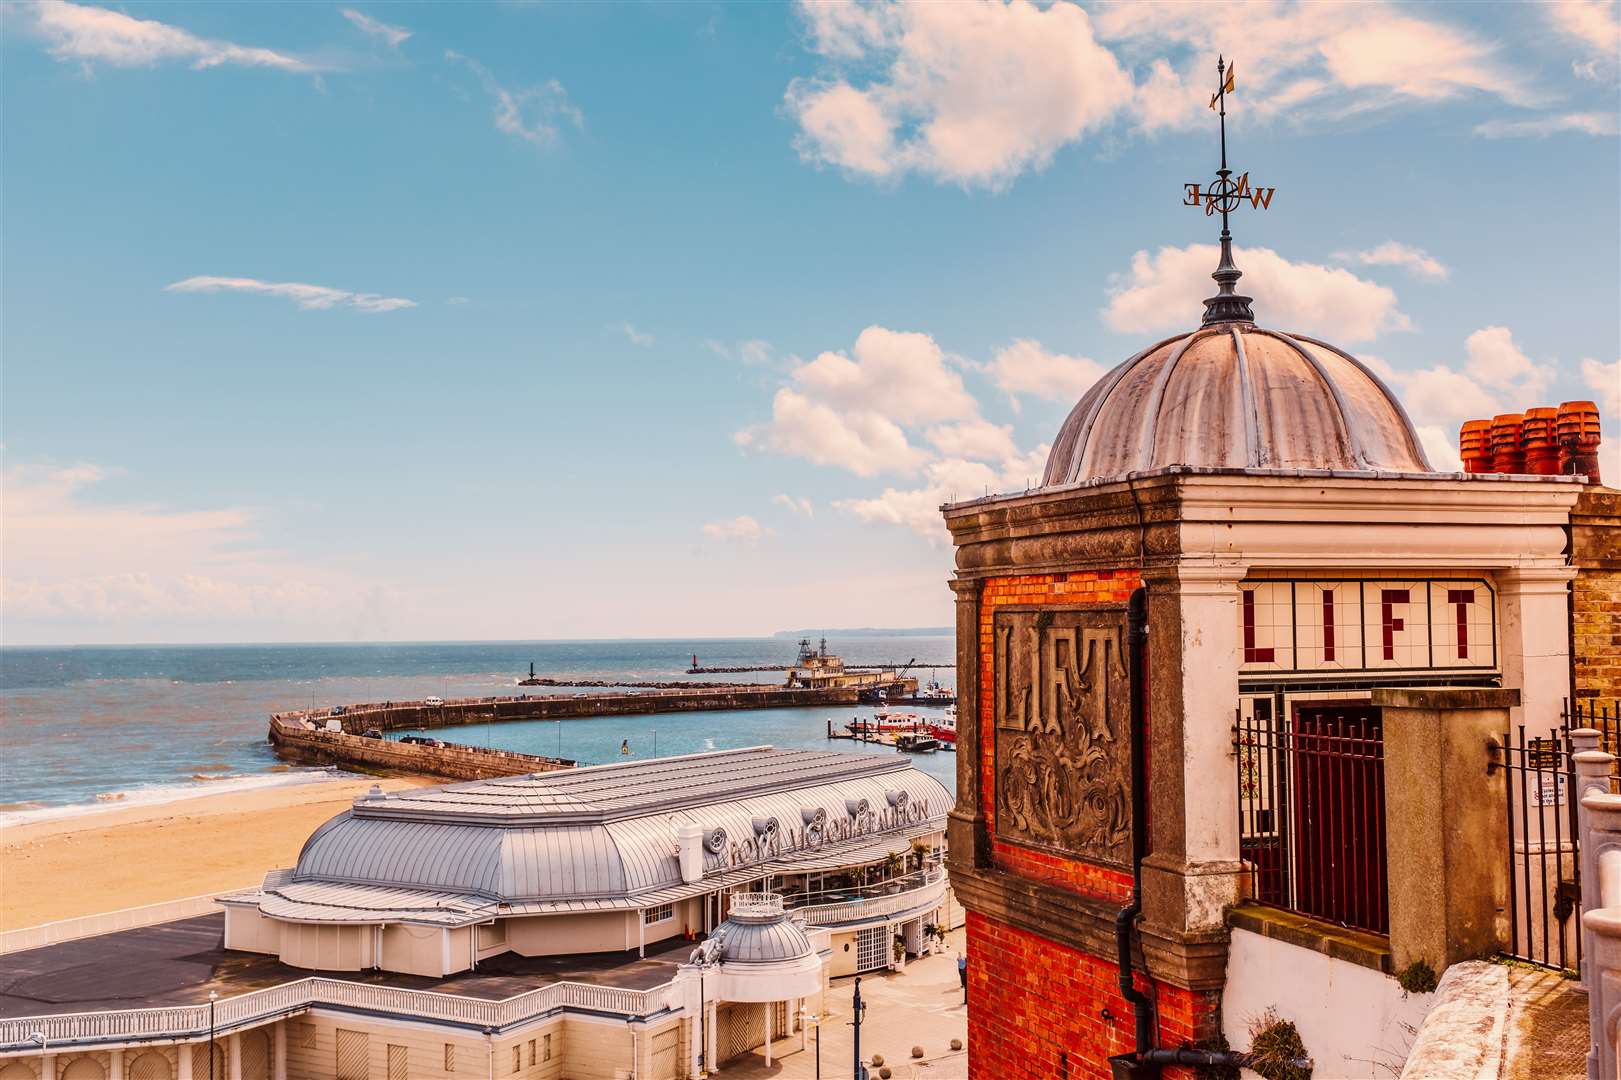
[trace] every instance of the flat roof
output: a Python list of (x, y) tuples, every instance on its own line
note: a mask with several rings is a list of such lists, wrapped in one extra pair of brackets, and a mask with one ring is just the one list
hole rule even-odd
[(575, 981), (631, 990), (648, 990), (670, 981), (696, 945), (679, 937), (647, 945), (645, 959), (623, 952), (528, 958), (508, 953), (480, 961), (478, 970), (441, 978), (376, 971), (352, 972), (311, 971), (284, 965), (273, 957), (223, 949), (224, 913), (216, 913), (179, 921), (92, 937), (5, 955), (0, 980), (0, 1019), (82, 1012), (206, 1003), (211, 990), (225, 998), (318, 975), (335, 980), (499, 1001), (554, 982)]

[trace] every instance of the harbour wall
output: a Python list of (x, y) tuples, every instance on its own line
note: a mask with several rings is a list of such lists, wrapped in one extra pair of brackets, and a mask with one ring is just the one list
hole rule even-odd
[[(438, 729), (477, 723), (695, 711), (843, 705), (855, 705), (860, 697), (856, 688), (732, 687), (621, 693), (454, 699), (435, 706), (422, 701), (373, 703), (328, 707), (272, 715), (268, 738), (279, 756), (310, 764), (324, 764), (367, 771), (426, 775), (463, 780), (573, 768), (574, 761), (463, 745), (434, 746), (363, 737), (367, 730)], [(341, 732), (325, 731), (329, 720), (339, 721)]]
[(279, 756), (306, 764), (331, 765), (354, 771), (438, 777), (453, 780), (472, 780), (573, 768), (572, 761), (486, 748), (455, 745), (428, 746), (308, 728), (300, 721), (277, 715), (270, 723), (270, 742)]

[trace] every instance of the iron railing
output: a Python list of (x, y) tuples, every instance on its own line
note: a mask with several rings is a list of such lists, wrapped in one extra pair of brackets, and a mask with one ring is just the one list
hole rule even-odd
[[(1508, 905), (1509, 927), (1507, 955), (1523, 961), (1574, 974), (1579, 971), (1582, 955), (1579, 908), (1581, 895), (1578, 808), (1570, 793), (1576, 790), (1571, 732), (1587, 728), (1599, 731), (1601, 748), (1615, 754), (1621, 747), (1621, 702), (1584, 699), (1563, 706), (1558, 726), (1546, 734), (1528, 734), (1524, 724), (1503, 733), (1500, 759), (1493, 765), (1505, 771), (1504, 811), (1508, 838)], [(1621, 778), (1612, 773), (1611, 788), (1616, 791)]]
[(1247, 865), (1253, 900), (1350, 927), (1385, 935), (1389, 927), (1382, 730), (1378, 710), (1359, 703), (1312, 703), (1297, 704), (1289, 717), (1276, 717), (1260, 706), (1250, 718), (1241, 717), (1233, 728), (1242, 858)]

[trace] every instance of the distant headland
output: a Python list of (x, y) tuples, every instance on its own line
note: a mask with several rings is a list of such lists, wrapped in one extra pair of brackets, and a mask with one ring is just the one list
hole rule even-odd
[(813, 638), (821, 636), (843, 638), (881, 637), (948, 636), (954, 635), (954, 629), (949, 627), (879, 628), (864, 627), (860, 628), (814, 628), (776, 631), (771, 637), (781, 639)]

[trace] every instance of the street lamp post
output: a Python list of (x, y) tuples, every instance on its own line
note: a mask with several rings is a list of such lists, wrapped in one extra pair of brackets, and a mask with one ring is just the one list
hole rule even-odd
[(853, 1080), (867, 1080), (867, 1075), (863, 1065), (860, 1044), (860, 1029), (866, 1006), (861, 1000), (860, 987), (861, 980), (858, 975), (854, 981), (852, 1008), (854, 1030), (853, 1065)]
[(802, 1029), (805, 1024), (815, 1024), (815, 1080), (821, 1080), (820, 1053), (820, 1023), (823, 1018), (820, 1014), (813, 1014), (802, 1005), (799, 1013)]
[(215, 1009), (218, 996), (217, 991), (211, 990), (209, 994), (209, 1080), (216, 1080), (215, 1073)]

